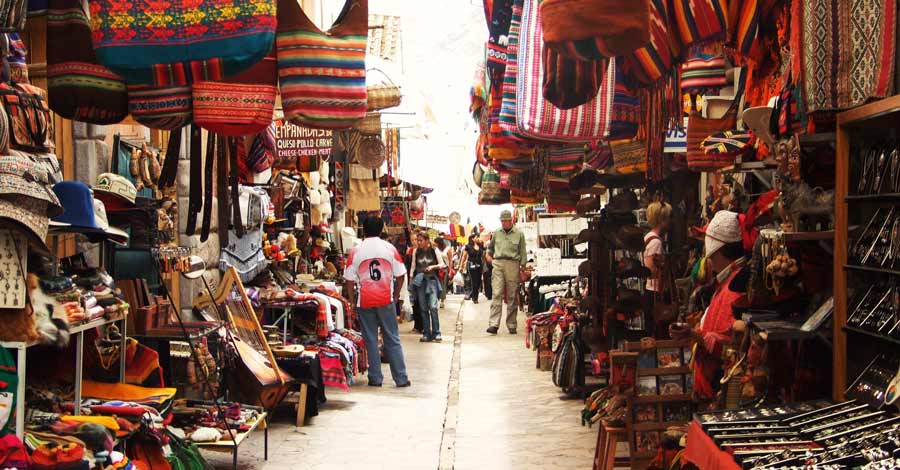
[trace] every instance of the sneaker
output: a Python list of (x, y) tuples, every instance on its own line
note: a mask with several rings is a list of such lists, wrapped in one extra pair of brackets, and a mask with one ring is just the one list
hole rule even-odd
[(377, 383), (369, 382), (368, 385), (370, 387), (382, 387), (382, 383)]
[(442, 342), (442, 338), (439, 334), (438, 336), (434, 337), (432, 341), (438, 343)]
[(473, 300), (474, 305), (475, 304), (478, 304), (478, 300), (477, 298)]
[(509, 334), (513, 335), (517, 334), (517, 330), (515, 329), (509, 329)]
[(492, 335), (496, 335), (498, 332), (498, 328), (493, 326), (488, 328), (487, 328), (486, 332)]
[(424, 343), (425, 342), (430, 342), (434, 341), (432, 339), (425, 336), (422, 336), (419, 341)]
[(411, 381), (407, 381), (405, 384), (401, 384), (397, 385), (397, 388), (403, 388), (410, 387), (411, 385)]

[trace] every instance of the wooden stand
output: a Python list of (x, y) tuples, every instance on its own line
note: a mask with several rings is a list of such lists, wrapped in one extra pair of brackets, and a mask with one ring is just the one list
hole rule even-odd
[(597, 442), (593, 466), (593, 470), (613, 470), (615, 467), (615, 460), (618, 443), (626, 439), (626, 428), (615, 428), (600, 424), (599, 428)]
[[(847, 348), (848, 288), (853, 287), (848, 285), (848, 252), (850, 244), (849, 223), (851, 204), (855, 215), (868, 207), (898, 204), (898, 195), (850, 195), (851, 153), (851, 139), (870, 141), (872, 137), (897, 136), (897, 130), (900, 123), (900, 94), (891, 97), (855, 108), (838, 114), (836, 138), (837, 144), (835, 194), (835, 232), (833, 281), (834, 297), (833, 338), (833, 400), (843, 400), (848, 378)], [(854, 276), (863, 275), (862, 271), (872, 271), (869, 275), (884, 278), (900, 276), (900, 272), (881, 270), (873, 271), (865, 268), (854, 270)], [(885, 337), (873, 334), (865, 334), (860, 337), (861, 342), (875, 341), (881, 347), (891, 347), (892, 343)]]
[[(692, 373), (685, 352), (691, 350), (691, 345), (688, 341), (672, 340), (656, 340), (653, 348), (645, 348), (641, 342), (625, 342), (625, 350), (631, 352), (640, 352), (637, 361), (635, 394), (627, 398), (626, 430), (630, 451), (630, 468), (635, 469), (645, 468), (649, 461), (656, 456), (663, 434), (669, 427), (685, 425), (690, 419), (693, 411), (689, 384), (687, 378)], [(666, 378), (676, 378), (675, 382), (681, 385), (680, 393), (664, 393)], [(642, 382), (652, 382), (656, 391), (652, 394), (641, 393)], [(652, 358), (654, 367), (649, 367), (641, 358)], [(675, 409), (680, 412), (678, 420), (671, 418)]]

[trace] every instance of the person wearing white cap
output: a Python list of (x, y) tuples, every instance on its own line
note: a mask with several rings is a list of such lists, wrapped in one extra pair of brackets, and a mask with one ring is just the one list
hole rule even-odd
[(706, 228), (704, 242), (707, 267), (716, 275), (716, 290), (699, 324), (695, 329), (679, 324), (670, 325), (670, 335), (676, 339), (690, 339), (697, 343), (693, 359), (694, 389), (694, 397), (701, 401), (711, 400), (716, 396), (718, 380), (714, 379), (723, 367), (721, 359), (723, 344), (729, 342), (736, 325), (732, 305), (743, 293), (733, 290), (732, 282), (744, 267), (747, 259), (744, 255), (740, 215), (730, 211), (718, 211)]

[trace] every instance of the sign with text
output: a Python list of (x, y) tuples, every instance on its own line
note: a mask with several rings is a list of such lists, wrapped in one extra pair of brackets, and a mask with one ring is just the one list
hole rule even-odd
[(314, 129), (302, 127), (287, 121), (276, 121), (275, 135), (277, 154), (275, 166), (279, 168), (299, 169), (301, 171), (315, 171), (318, 167), (318, 161), (328, 158), (331, 154), (333, 138), (331, 130)]

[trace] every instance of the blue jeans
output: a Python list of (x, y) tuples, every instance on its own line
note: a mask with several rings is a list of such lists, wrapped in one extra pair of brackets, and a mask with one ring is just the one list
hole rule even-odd
[(409, 382), (406, 370), (402, 347), (400, 342), (395, 303), (392, 303), (384, 306), (372, 308), (357, 308), (361, 327), (367, 350), (369, 366), (368, 373), (369, 383), (381, 384), (383, 380), (383, 375), (381, 371), (381, 357), (378, 345), (378, 326), (381, 328), (385, 354), (389, 362), (392, 376), (396, 385), (403, 385)]
[(423, 336), (429, 340), (441, 335), (438, 312), (438, 301), (440, 289), (440, 282), (436, 276), (426, 275), (421, 285), (414, 288), (417, 303), (419, 307), (422, 317), (422, 326)]

